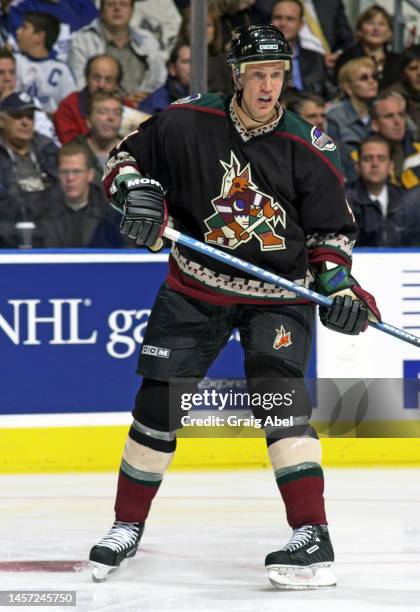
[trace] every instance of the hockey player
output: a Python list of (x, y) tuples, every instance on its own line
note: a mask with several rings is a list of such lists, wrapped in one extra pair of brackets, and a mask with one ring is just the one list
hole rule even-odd
[[(292, 51), (287, 41), (275, 26), (250, 26), (234, 34), (227, 61), (232, 67), (235, 92), (233, 96), (198, 95), (176, 102), (144, 124), (111, 153), (103, 181), (112, 204), (122, 213), (122, 231), (142, 246), (158, 250), (169, 213), (177, 229), (237, 254), (242, 258), (306, 286), (314, 282), (319, 291), (334, 297), (331, 307), (319, 309), (323, 324), (345, 334), (357, 334), (366, 328), (368, 315), (381, 319), (374, 298), (362, 289), (350, 275), (352, 248), (356, 233), (353, 215), (344, 198), (336, 146), (325, 133), (279, 106), (283, 88), (290, 82)], [(169, 402), (169, 379), (202, 378), (236, 327), (239, 331), (245, 356), (244, 365), (248, 383), (253, 390), (285, 393), (292, 382), (300, 388), (293, 427), (265, 429), (268, 451), (293, 534), (287, 545), (267, 556), (265, 563), (272, 583), (281, 588), (315, 588), (333, 586), (336, 581), (330, 566), (334, 559), (324, 507), (320, 441), (309, 423), (311, 408), (302, 382), (310, 353), (314, 306), (288, 291), (246, 276), (238, 277), (230, 267), (175, 245), (171, 253), (168, 277), (159, 292), (150, 317), (137, 370), (144, 377), (133, 411), (134, 419), (123, 454), (115, 506), (116, 519), (109, 533), (89, 552), (94, 566), (94, 579), (101, 579), (136, 552), (149, 510), (174, 453), (179, 416)], [(283, 418), (290, 415), (290, 408), (277, 408), (269, 414)], [(254, 417), (265, 418), (254, 408)]]

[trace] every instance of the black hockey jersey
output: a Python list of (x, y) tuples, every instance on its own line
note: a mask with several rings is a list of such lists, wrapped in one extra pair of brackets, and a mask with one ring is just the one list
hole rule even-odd
[[(207, 94), (194, 96), (178, 101), (143, 124), (120, 144), (120, 149), (127, 151), (135, 158), (142, 172), (158, 180), (165, 189), (169, 213), (176, 228), (195, 238), (232, 253), (236, 256), (306, 286), (312, 281), (311, 265), (328, 260), (338, 264), (351, 265), (351, 254), (356, 234), (355, 221), (343, 193), (343, 181), (336, 146), (325, 133), (287, 110), (275, 124), (247, 133), (236, 118), (230, 97)], [(172, 287), (189, 295), (219, 304), (277, 302), (281, 300), (297, 303), (305, 301), (288, 291), (238, 272), (227, 265), (177, 245), (172, 248), (168, 281)]]

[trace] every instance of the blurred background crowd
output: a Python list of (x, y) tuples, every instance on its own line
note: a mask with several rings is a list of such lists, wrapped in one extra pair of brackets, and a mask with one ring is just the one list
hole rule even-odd
[[(105, 200), (100, 178), (110, 149), (142, 122), (176, 100), (190, 94), (191, 51), (190, 47), (191, 9), (189, 0), (0, 0), (0, 248), (118, 248), (131, 247), (119, 233), (119, 218)], [(396, 52), (393, 43), (394, 17), (382, 3), (370, 3), (351, 20), (346, 13), (346, 3), (340, 0), (209, 0), (207, 24), (208, 67), (208, 92), (232, 93), (231, 75), (224, 58), (233, 29), (242, 25), (274, 23), (291, 43), (293, 50), (293, 86), (285, 93), (283, 105), (330, 135), (339, 147), (348, 198), (359, 226), (358, 246), (420, 247), (420, 45), (415, 24), (406, 34), (402, 51)]]

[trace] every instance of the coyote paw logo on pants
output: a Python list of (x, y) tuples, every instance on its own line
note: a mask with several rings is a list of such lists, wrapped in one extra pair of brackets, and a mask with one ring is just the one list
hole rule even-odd
[(292, 343), (291, 336), (291, 332), (286, 330), (282, 325), (280, 329), (276, 329), (277, 334), (272, 347), (276, 350), (290, 346)]
[(220, 195), (211, 201), (216, 212), (204, 221), (209, 229), (205, 236), (206, 242), (233, 249), (256, 238), (259, 242), (262, 251), (286, 249), (285, 239), (275, 231), (279, 222), (284, 230), (286, 223), (286, 216), (283, 207), (274, 201), (272, 197), (259, 190), (252, 180), (251, 171), (249, 162), (242, 170), (239, 162), (232, 151), (230, 163), (221, 161), (220, 162), (225, 170)]

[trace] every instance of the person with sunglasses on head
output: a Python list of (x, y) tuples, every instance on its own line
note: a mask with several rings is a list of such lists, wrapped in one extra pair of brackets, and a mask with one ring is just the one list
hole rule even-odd
[(350, 153), (356, 149), (359, 143), (369, 134), (371, 129), (370, 125), (371, 121), (370, 112), (371, 105), (378, 92), (378, 83), (373, 60), (363, 57), (350, 61), (341, 68), (338, 77), (339, 86), (343, 96), (342, 100), (330, 108), (327, 114), (327, 134), (338, 144), (344, 174), (347, 182), (355, 181), (357, 177), (355, 165)]

